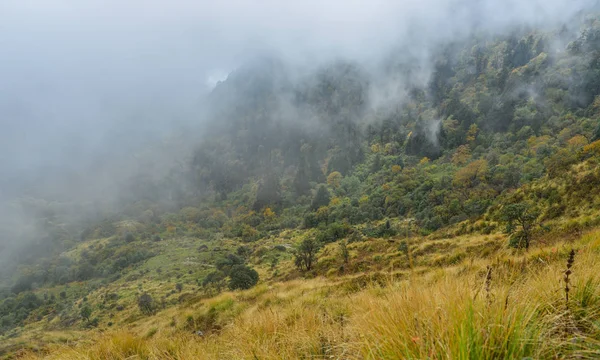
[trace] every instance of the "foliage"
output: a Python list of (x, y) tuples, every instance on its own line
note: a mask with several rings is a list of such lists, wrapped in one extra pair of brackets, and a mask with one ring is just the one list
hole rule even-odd
[(123, 237), (125, 241), (125, 242), (130, 243), (134, 241), (135, 241), (135, 236), (130, 232), (126, 232)]
[(243, 258), (237, 256), (233, 254), (228, 254), (223, 258), (217, 260), (216, 264), (216, 268), (226, 274), (229, 274), (232, 269), (236, 266), (238, 265), (242, 265), (244, 262)]
[(32, 292), (22, 292), (16, 296), (10, 296), (0, 301), (0, 333), (1, 333), (13, 327), (22, 325), (27, 318), (35, 311), (43, 305), (43, 300), (39, 298)]
[(92, 313), (92, 310), (89, 304), (85, 304), (81, 309), (80, 312), (80, 316), (85, 320), (89, 323), (90, 321), (90, 317)]
[[(177, 303), (171, 292), (186, 289), (180, 300), (192, 297), (196, 280), (204, 297), (228, 287), (239, 289), (257, 284), (250, 264), (274, 282), (299, 276), (288, 266), (293, 262), (300, 271), (328, 275), (363, 271), (385, 263), (402, 268), (417, 260), (424, 266), (453, 264), (479, 251), (476, 247), (421, 260), (434, 246), (411, 241), (422, 234), (418, 241), (442, 240), (436, 246), (463, 247), (454, 237), (484, 235), (496, 239), (497, 221), (504, 226), (511, 246), (530, 249), (538, 228), (552, 231), (547, 242), (564, 233), (575, 235), (599, 223), (600, 175), (600, 50), (598, 17), (590, 15), (587, 20), (548, 32), (517, 28), (512, 34), (480, 35), (435, 49), (429, 83), (423, 84), (405, 78), (416, 70), (399, 55), (390, 53), (389, 64), (377, 70), (384, 79), (401, 79), (403, 97), (383, 110), (372, 106), (378, 83), (360, 65), (344, 60), (316, 66), (301, 77), (291, 76), (282, 62), (274, 59), (244, 66), (216, 86), (209, 98), (206, 133), (189, 135), (189, 153), (181, 156), (168, 176), (138, 177), (110, 209), (90, 209), (84, 204), (26, 197), (14, 201), (14, 211), (30, 213), (36, 236), (28, 248), (2, 266), (0, 284), (8, 290), (0, 294), (0, 329), (6, 333), (48, 317), (50, 326), (61, 326), (49, 318), (57, 315), (66, 328), (82, 315), (73, 303), (85, 293), (116, 284), (161, 292), (160, 305), (168, 306)], [(482, 331), (459, 336), (479, 344), (492, 328), (473, 328), (466, 317), (457, 329)], [(158, 305), (148, 293), (137, 298), (141, 313), (152, 314)], [(20, 241), (21, 233), (11, 228), (18, 222), (1, 222), (3, 237)], [(399, 341), (393, 344), (407, 351), (400, 358), (420, 358), (433, 356), (409, 351), (417, 346)], [(383, 357), (394, 352), (380, 343), (363, 357)], [(95, 312), (137, 303), (132, 299), (119, 304), (95, 302)], [(383, 243), (402, 256), (378, 253), (369, 253)], [(510, 354), (475, 353), (493, 358), (529, 353), (512, 349)], [(284, 250), (293, 243), (299, 244), (293, 255)], [(351, 242), (353, 261), (349, 264), (350, 255), (346, 241)], [(342, 273), (336, 257), (344, 261)]]
[(333, 242), (343, 238), (351, 232), (351, 228), (345, 224), (336, 223), (332, 223), (319, 232), (316, 237), (316, 241), (322, 244)]
[(138, 297), (137, 302), (138, 307), (141, 312), (145, 315), (151, 315), (155, 313), (157, 309), (157, 305), (154, 300), (152, 296), (148, 293), (143, 293)]
[(340, 255), (341, 257), (345, 265), (349, 263), (350, 255), (347, 245), (347, 243), (346, 241), (342, 241), (339, 243)]
[(311, 208), (312, 210), (316, 210), (320, 208), (328, 205), (330, 201), (330, 194), (325, 185), (320, 185), (317, 189), (317, 190), (313, 199), (311, 203)]
[(340, 172), (337, 171), (331, 172), (327, 178), (327, 182), (332, 188), (336, 189), (340, 187), (342, 179), (342, 176)]
[(201, 285), (205, 287), (210, 286), (214, 286), (220, 289), (223, 285), (224, 279), (225, 281), (226, 275), (221, 271), (214, 271), (207, 274), (207, 275), (203, 280)]
[(513, 204), (508, 204), (503, 207), (501, 213), (501, 219), (506, 225), (505, 232), (510, 235), (510, 244), (512, 247), (529, 249), (533, 231), (539, 214), (534, 207), (527, 203), (515, 203)]
[(259, 277), (258, 273), (255, 270), (244, 265), (235, 265), (231, 270), (229, 274), (230, 279), (228, 285), (230, 290), (243, 289), (248, 289), (252, 287), (258, 283)]
[[(202, 300), (202, 307), (175, 309), (166, 317), (157, 316), (153, 321), (142, 319), (130, 329), (88, 333), (84, 344), (65, 344), (50, 347), (41, 353), (35, 348), (18, 356), (24, 359), (94, 359), (99, 357), (119, 359), (129, 357), (173, 360), (183, 358), (254, 358), (267, 359), (324, 357), (351, 358), (414, 359), (438, 358), (467, 359), (506, 359), (595, 358), (600, 332), (595, 325), (600, 319), (600, 292), (597, 257), (600, 244), (600, 234), (597, 230), (583, 237), (541, 247), (534, 253), (508, 255), (502, 251), (503, 260), (493, 260), (491, 281), (487, 286), (485, 276), (489, 259), (473, 254), (479, 261), (463, 261), (460, 272), (437, 271), (413, 272), (410, 283), (387, 274), (372, 273), (361, 277), (328, 279), (321, 278), (282, 283)], [(569, 314), (565, 314), (564, 283), (557, 281), (569, 263)], [(166, 328), (172, 320), (172, 314), (177, 321), (186, 324), (181, 328)], [(474, 290), (474, 283), (480, 287), (489, 286), (489, 297)], [(569, 260), (571, 245), (579, 250), (573, 261)], [(468, 239), (473, 245), (481, 243), (481, 237), (476, 236)], [(577, 344), (564, 340), (577, 337)]]
[(294, 254), (294, 262), (297, 268), (303, 271), (310, 271), (313, 267), (317, 260), (317, 253), (320, 247), (316, 241), (311, 238), (307, 238), (300, 243)]

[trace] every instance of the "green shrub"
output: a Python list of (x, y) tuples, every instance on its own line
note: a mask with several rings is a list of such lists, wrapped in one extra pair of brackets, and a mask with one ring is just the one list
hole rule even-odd
[(351, 229), (347, 224), (334, 223), (329, 225), (323, 230), (318, 233), (316, 239), (319, 243), (325, 244), (333, 242), (346, 236), (350, 233)]
[(217, 270), (210, 273), (203, 279), (202, 284), (203, 287), (212, 286), (219, 288), (221, 287), (224, 280), (226, 276), (222, 271)]
[(131, 232), (127, 232), (124, 234), (124, 238), (125, 242), (130, 243), (134, 241), (135, 241), (135, 237)]
[(138, 297), (137, 303), (140, 310), (144, 315), (151, 315), (155, 313), (157, 309), (157, 307), (155, 302), (151, 295), (147, 293), (145, 293)]
[(244, 265), (235, 265), (231, 270), (229, 275), (230, 279), (228, 285), (231, 290), (242, 289), (248, 289), (256, 285), (259, 279), (259, 275), (255, 270)]

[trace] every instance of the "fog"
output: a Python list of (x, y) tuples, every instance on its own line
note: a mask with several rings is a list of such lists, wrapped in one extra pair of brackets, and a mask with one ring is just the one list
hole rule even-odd
[[(12, 198), (27, 195), (56, 198), (66, 193), (87, 200), (101, 194), (104, 199), (116, 193), (123, 175), (136, 170), (138, 151), (149, 143), (162, 141), (163, 137), (185, 133), (192, 138), (206, 127), (203, 98), (229, 73), (255, 57), (267, 54), (279, 57), (296, 69), (310, 68), (340, 58), (359, 62), (372, 72), (391, 52), (416, 62), (419, 70), (412, 80), (425, 84), (432, 70), (432, 53), (439, 45), (466, 37), (474, 31), (499, 34), (522, 26), (551, 27), (566, 21), (579, 12), (596, 4), (590, 0), (511, 1), (495, 0), (315, 1), (246, 1), (70, 0), (1, 0), (0, 5), (0, 167), (0, 201), (5, 201), (2, 211), (16, 215), (6, 205)], [(375, 78), (371, 106), (379, 107), (402, 96), (406, 79)], [(20, 216), (10, 226), (29, 227), (27, 217)], [(15, 238), (0, 233), (0, 243), (11, 243)], [(182, 155), (187, 149), (183, 144), (181, 148), (164, 150)]]
[(5, 0), (0, 5), (0, 66), (1, 166), (4, 171), (34, 171), (41, 166), (62, 166), (75, 160), (82, 161), (115, 145), (122, 145), (125, 136), (130, 144), (170, 128), (176, 121), (193, 121), (202, 96), (229, 72), (252, 57), (268, 51), (298, 63), (313, 64), (337, 57), (361, 60), (377, 60), (393, 47), (406, 47), (417, 60), (426, 61), (432, 46), (466, 34), (475, 27), (497, 32), (513, 25), (540, 25), (566, 19), (591, 1), (431, 1), (306, 1), (293, 3), (277, 1), (175, 1), (167, 3), (160, 1), (39, 1)]

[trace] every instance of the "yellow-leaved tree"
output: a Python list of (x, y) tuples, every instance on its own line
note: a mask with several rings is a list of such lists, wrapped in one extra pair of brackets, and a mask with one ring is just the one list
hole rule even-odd
[(328, 175), (327, 179), (327, 183), (332, 187), (335, 189), (339, 188), (339, 187), (341, 184), (342, 176), (340, 172), (336, 171), (333, 172)]
[(266, 207), (263, 212), (263, 217), (264, 215), (265, 219), (270, 220), (274, 218), (275, 217), (275, 213), (270, 207)]
[(471, 157), (471, 153), (468, 145), (460, 145), (456, 150), (452, 157), (452, 163), (456, 165), (462, 165), (466, 163), (469, 159)]

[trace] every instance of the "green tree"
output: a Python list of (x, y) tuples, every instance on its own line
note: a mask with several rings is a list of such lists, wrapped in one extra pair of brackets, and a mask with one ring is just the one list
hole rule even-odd
[(253, 206), (254, 210), (258, 211), (268, 206), (279, 206), (282, 200), (281, 193), (281, 188), (279, 178), (273, 171), (267, 171), (259, 183), (255, 201)]
[(317, 253), (319, 249), (319, 246), (317, 242), (311, 238), (309, 238), (302, 241), (302, 242), (297, 249), (294, 255), (295, 259), (295, 263), (296, 267), (302, 271), (310, 271), (315, 263), (317, 262)]
[(308, 166), (303, 155), (300, 160), (300, 163), (294, 179), (293, 184), (295, 191), (297, 195), (304, 195), (308, 193), (310, 189), (310, 181), (308, 172)]
[(508, 204), (503, 207), (501, 211), (501, 219), (506, 225), (505, 231), (510, 237), (510, 246), (517, 248), (522, 248), (529, 249), (533, 231), (536, 224), (539, 213), (534, 207), (527, 203), (522, 202), (520, 203)]
[(231, 270), (232, 270), (234, 266), (238, 265), (242, 265), (245, 261), (240, 257), (233, 254), (227, 254), (226, 257), (217, 260), (216, 263), (216, 268), (221, 271), (227, 275), (228, 275)]
[(316, 193), (311, 203), (311, 208), (312, 210), (316, 210), (321, 207), (323, 206), (327, 206), (329, 204), (330, 200), (330, 195), (325, 185), (320, 185), (318, 188)]
[(599, 140), (600, 140), (600, 124), (598, 124), (594, 130), (591, 140), (591, 142), (593, 142)]
[(347, 246), (347, 242), (344, 240), (339, 243), (340, 254), (344, 262), (344, 264), (348, 264), (349, 262), (350, 256), (349, 251)]
[(83, 306), (80, 311), (80, 316), (84, 319), (89, 323), (90, 321), (90, 317), (92, 313), (92, 311), (91, 307), (87, 304)]

